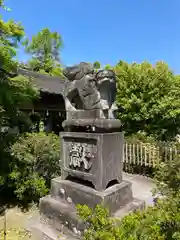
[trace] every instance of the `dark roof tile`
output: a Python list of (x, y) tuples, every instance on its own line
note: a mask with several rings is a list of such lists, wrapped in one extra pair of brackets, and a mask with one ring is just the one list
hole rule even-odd
[(30, 71), (25, 69), (18, 69), (18, 74), (29, 77), (32, 77), (33, 84), (37, 87), (40, 91), (45, 92), (59, 94), (64, 94), (64, 90), (66, 82), (66, 80), (63, 80), (58, 77), (51, 76), (43, 74), (41, 74), (37, 72)]

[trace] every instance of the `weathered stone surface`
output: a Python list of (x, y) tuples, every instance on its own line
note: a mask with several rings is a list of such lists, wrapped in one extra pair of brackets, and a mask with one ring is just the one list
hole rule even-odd
[(66, 110), (69, 111), (76, 111), (76, 109), (82, 109), (87, 110), (96, 109), (100, 109), (100, 104), (99, 106), (100, 100), (99, 95), (97, 90), (95, 81), (94, 70), (90, 64), (86, 63), (80, 63), (79, 65), (75, 65), (71, 67), (67, 67), (64, 71), (64, 75), (66, 76), (69, 81), (66, 86), (65, 91), (65, 100)]
[(54, 199), (49, 195), (42, 198), (41, 197), (40, 204), (40, 213), (44, 215), (48, 220), (54, 228), (56, 230), (60, 232), (62, 231), (62, 227), (63, 225), (65, 226), (73, 232), (73, 228), (76, 227), (77, 230), (81, 232), (83, 232), (85, 228), (84, 222), (80, 220), (77, 215), (76, 208), (72, 205), (66, 202), (66, 203), (62, 201)]
[[(57, 201), (61, 201), (67, 204), (68, 202), (71, 206), (75, 206), (74, 207), (78, 204), (84, 204), (90, 207), (90, 208), (94, 208), (97, 204), (104, 204), (104, 206), (108, 208), (111, 214), (115, 213), (119, 208), (121, 208), (130, 202), (133, 198), (132, 194), (131, 183), (124, 181), (119, 184), (116, 184), (108, 188), (104, 191), (98, 191), (90, 187), (88, 187), (78, 183), (66, 180), (61, 180), (61, 178), (57, 178), (52, 180), (51, 189), (51, 197), (57, 200)], [(68, 201), (69, 197), (71, 200), (71, 202)], [(64, 190), (62, 195), (62, 189)]]
[(113, 119), (117, 116), (115, 114), (118, 109), (118, 108), (115, 102), (116, 100), (116, 78), (115, 73), (111, 70), (101, 70), (96, 73), (97, 84), (97, 90), (99, 91), (101, 108), (102, 109), (104, 113), (104, 117), (108, 119)]
[(84, 183), (88, 181), (96, 190), (101, 191), (105, 190), (110, 182), (115, 181), (119, 183), (122, 181), (122, 177), (123, 147), (123, 133), (105, 133), (103, 134), (93, 133), (61, 132), (61, 159), (63, 159), (62, 172), (62, 179), (64, 180), (68, 178), (69, 176), (77, 178), (83, 181)]
[[(116, 187), (118, 188), (117, 193), (113, 187), (108, 188), (111, 193), (104, 194), (102, 198), (100, 191), (97, 197), (94, 191), (94, 194), (92, 190), (93, 189), (89, 190), (90, 201), (86, 200), (84, 195), (88, 193), (87, 189), (83, 194), (83, 189), (76, 187), (77, 192), (75, 192), (75, 188), (66, 185), (66, 187), (64, 186), (68, 193), (72, 192), (73, 197), (71, 197), (77, 201), (76, 196), (79, 200), (79, 203), (83, 204), (83, 200), (79, 199), (81, 191), (82, 197), (85, 201), (84, 203), (88, 205), (95, 206), (98, 201), (108, 207), (112, 206), (111, 212), (111, 216), (120, 218), (126, 215), (131, 212), (144, 208), (144, 201), (132, 198), (132, 193), (130, 187), (127, 183), (121, 183), (127, 186), (121, 186), (122, 191), (120, 191), (120, 186)], [(40, 212), (47, 218), (48, 218), (52, 225), (55, 230), (61, 232), (62, 230), (62, 226), (69, 228), (71, 232), (72, 232), (78, 236), (83, 234), (86, 225), (81, 221), (77, 215), (76, 208), (74, 203), (70, 204), (66, 201), (61, 198), (62, 197), (57, 196), (54, 188), (53, 196), (47, 196), (41, 199), (40, 204)], [(58, 189), (58, 183), (55, 188)], [(76, 228), (76, 234), (74, 231)], [(94, 195), (94, 197), (91, 196)], [(120, 185), (122, 184), (117, 184)], [(119, 209), (118, 207), (119, 204)]]
[[(27, 230), (31, 230), (34, 234), (33, 233), (34, 237), (33, 239), (38, 240), (45, 239), (44, 236), (48, 237), (47, 239), (54, 240), (56, 239), (65, 240), (65, 239), (72, 240), (81, 239), (78, 234), (72, 236), (74, 233), (72, 228), (68, 231), (69, 224), (67, 221), (63, 224), (58, 220), (52, 217), (46, 218), (44, 214), (41, 217), (41, 221), (37, 220), (38, 219), (33, 219), (33, 222), (27, 224), (32, 228)], [(142, 209), (145, 207), (144, 202), (144, 200), (134, 199), (134, 197), (132, 201), (131, 201), (123, 207), (116, 211), (113, 215), (116, 218), (121, 218), (130, 213), (137, 210), (138, 209)], [(142, 177), (143, 178), (138, 180), (141, 181), (142, 179), (143, 185), (142, 189), (139, 189), (140, 190), (142, 199), (145, 199), (144, 194), (147, 195), (146, 188), (149, 189), (149, 196), (151, 196), (150, 191), (151, 187), (153, 188), (151, 181), (147, 182), (147, 181), (144, 182), (145, 179)], [(132, 183), (135, 177), (125, 173), (126, 179), (131, 181), (131, 178), (133, 178)], [(60, 188), (59, 191), (62, 193), (61, 198), (63, 198), (63, 194), (66, 193), (64, 189)], [(52, 180), (52, 184), (53, 186), (55, 180), (55, 182), (59, 182), (61, 178), (57, 178), (57, 179)], [(135, 195), (139, 196), (139, 194), (136, 194), (138, 190), (138, 189), (134, 188), (133, 189)], [(141, 188), (140, 183), (141, 182), (138, 182), (138, 186), (136, 186)], [(76, 227), (73, 227), (76, 232), (78, 231)], [(47, 198), (51, 200), (51, 197)], [(59, 201), (56, 198), (56, 202)], [(39, 208), (42, 208), (41, 204)], [(47, 208), (49, 207), (46, 204)], [(142, 176), (138, 176), (136, 177), (140, 177)], [(62, 207), (63, 208), (64, 204)], [(51, 215), (50, 213), (48, 214)]]
[[(113, 119), (115, 118), (115, 113), (118, 109), (115, 102), (116, 92), (116, 77), (113, 71), (109, 70), (101, 70), (97, 72), (93, 69), (92, 65), (83, 62), (78, 65), (72, 67), (68, 67), (64, 70), (64, 74), (69, 80), (66, 86), (65, 91), (65, 101), (66, 111), (77, 111), (78, 109), (85, 110), (101, 109), (102, 110), (100, 118)], [(69, 119), (69, 116), (66, 118)]]
[(66, 227), (66, 223), (65, 225), (61, 224), (55, 219), (47, 218), (43, 215), (42, 215), (38, 218), (34, 219), (34, 221), (30, 221), (28, 224), (28, 231), (32, 232), (33, 234), (31, 238), (33, 239), (31, 240), (75, 240), (82, 239), (80, 235), (80, 234), (74, 226), (73, 230), (75, 231), (69, 231), (71, 230)]
[(112, 120), (106, 119), (100, 119), (96, 118), (98, 119), (73, 119), (65, 120), (62, 124), (63, 127), (65, 131), (70, 132), (89, 132), (104, 133), (108, 133), (121, 132), (122, 130), (122, 125), (120, 121), (116, 119), (110, 119)]
[(81, 110), (77, 109), (76, 111), (67, 111), (67, 118), (68, 120), (81, 119), (100, 119), (102, 114), (102, 110), (100, 109), (86, 110)]

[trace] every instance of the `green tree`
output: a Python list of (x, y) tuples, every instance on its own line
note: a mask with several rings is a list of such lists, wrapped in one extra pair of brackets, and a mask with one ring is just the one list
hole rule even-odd
[(180, 113), (180, 87), (178, 79), (164, 62), (157, 62), (155, 66), (154, 66), (147, 62), (140, 64), (135, 63), (131, 64), (121, 61), (114, 68), (118, 78), (117, 104), (124, 109), (119, 114), (119, 118), (123, 121), (126, 134), (130, 135), (139, 131), (145, 131), (148, 135), (152, 134), (155, 138), (163, 140), (169, 140), (176, 136), (179, 131)]
[(105, 65), (104, 69), (109, 70), (113, 70), (113, 67), (111, 65), (107, 64), (108, 65)]
[[(37, 96), (36, 90), (32, 88), (31, 83), (25, 78), (21, 76), (13, 78), (16, 75), (18, 63), (14, 59), (18, 45), (20, 44), (23, 37), (24, 33), (23, 27), (19, 24), (11, 20), (11, 21), (4, 22), (1, 17), (0, 22), (1, 35), (0, 40), (0, 104), (0, 187), (3, 186), (4, 187), (7, 183), (7, 177), (10, 170), (10, 166), (9, 165), (11, 161), (10, 153), (9, 152), (10, 146), (15, 140), (19, 132), (14, 130), (17, 126), (22, 131), (26, 129), (30, 123), (28, 116), (20, 110), (20, 106), (22, 103), (29, 103), (33, 98)], [(6, 9), (4, 6), (4, 2), (0, 0), (0, 8)]]
[[(16, 49), (19, 43), (24, 35), (24, 30), (22, 26), (18, 23), (13, 22), (15, 21), (10, 20), (6, 22), (3, 21), (2, 16), (0, 16), (0, 67), (4, 70), (8, 72), (10, 72), (16, 69), (17, 63), (13, 59), (16, 55)], [(4, 1), (2, 0), (0, 2), (0, 8), (6, 10), (5, 6), (4, 5)]]
[(60, 62), (60, 51), (62, 47), (62, 39), (60, 35), (56, 32), (51, 32), (47, 27), (39, 32), (38, 31), (37, 35), (33, 36), (31, 41), (27, 40), (24, 42), (26, 52), (32, 55), (32, 59), (27, 63), (32, 70), (37, 71), (45, 72), (51, 75), (58, 75), (62, 76), (62, 74)]
[(101, 67), (101, 66), (100, 62), (97, 61), (93, 63), (93, 67), (96, 69), (100, 69)]

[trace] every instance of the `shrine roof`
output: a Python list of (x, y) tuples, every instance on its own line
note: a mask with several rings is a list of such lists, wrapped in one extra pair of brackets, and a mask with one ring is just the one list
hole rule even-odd
[(31, 71), (24, 69), (18, 69), (18, 74), (21, 75), (29, 77), (33, 78), (32, 79), (33, 84), (42, 92), (52, 93), (56, 94), (60, 94), (62, 95), (64, 94), (64, 90), (66, 82), (65, 80), (60, 78), (61, 77), (56, 77), (43, 74), (37, 72)]

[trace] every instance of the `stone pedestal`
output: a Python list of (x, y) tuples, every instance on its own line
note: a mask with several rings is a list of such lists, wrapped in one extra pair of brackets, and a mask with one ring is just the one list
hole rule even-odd
[(90, 186), (95, 189), (99, 191), (103, 191), (109, 186), (115, 183), (120, 183), (122, 180), (123, 144), (123, 133), (88, 133), (66, 132), (62, 132), (61, 135), (61, 158), (63, 159), (62, 174), (62, 179), (72, 179), (72, 181), (78, 181), (82, 184)]
[(83, 204), (87, 205), (92, 208), (98, 204), (102, 204), (110, 210), (111, 216), (117, 217), (121, 217), (127, 214), (128, 212), (143, 208), (145, 204), (141, 201), (133, 198), (132, 193), (131, 187), (131, 183), (124, 181), (123, 180), (120, 184), (116, 184), (108, 188), (104, 191), (100, 192), (96, 190), (78, 183), (73, 182), (68, 180), (61, 180), (61, 178), (57, 178), (52, 180), (52, 184), (51, 193), (49, 196), (46, 196), (40, 200), (40, 209), (41, 213), (49, 219), (49, 223), (57, 230), (61, 231), (63, 226), (69, 229), (78, 236), (81, 236), (83, 232), (85, 227), (83, 222), (79, 219), (76, 213), (76, 204)]
[(121, 217), (131, 211), (133, 211), (144, 206), (143, 202), (133, 198), (131, 186), (131, 182), (123, 181), (122, 176), (123, 148), (123, 133), (119, 132), (111, 133), (63, 132), (61, 135), (61, 158), (63, 159), (62, 172), (62, 176), (52, 180), (50, 195), (46, 196), (40, 200), (40, 212), (48, 221), (49, 226), (55, 230), (60, 232), (65, 229), (76, 235), (76, 238), (82, 235), (85, 227), (83, 222), (78, 217), (76, 213), (76, 204), (85, 204), (92, 208), (93, 208), (98, 204), (102, 204), (109, 209), (111, 216)]

